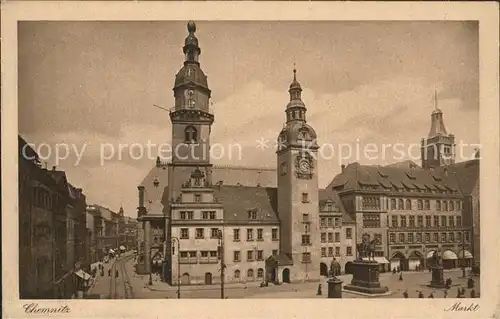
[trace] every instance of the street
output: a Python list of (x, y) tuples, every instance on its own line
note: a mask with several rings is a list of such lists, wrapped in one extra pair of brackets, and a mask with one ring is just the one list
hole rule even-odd
[[(133, 298), (138, 299), (177, 299), (177, 288), (169, 286), (159, 280), (157, 276), (153, 275), (153, 285), (149, 288), (147, 284), (149, 276), (135, 274), (134, 267), (134, 260), (130, 257), (119, 258), (115, 265), (111, 263), (106, 265), (104, 278), (99, 276), (96, 285), (91, 289), (91, 293), (109, 296), (113, 299)], [(321, 280), (322, 290), (322, 295), (317, 295), (318, 283), (307, 283), (272, 285), (265, 287), (258, 287), (255, 282), (246, 284), (228, 285), (224, 292), (225, 297), (229, 299), (258, 298), (327, 298), (327, 288), (326, 277)], [(390, 295), (375, 297), (376, 298), (403, 298), (403, 293), (406, 289), (410, 298), (418, 298), (419, 290), (424, 294), (424, 298), (428, 298), (432, 291), (434, 298), (444, 298), (444, 289), (434, 289), (427, 286), (432, 275), (428, 272), (408, 272), (403, 274), (403, 281), (399, 280), (399, 274), (385, 273), (380, 274), (380, 285), (389, 287)], [(220, 286), (216, 285), (206, 286), (181, 286), (181, 298), (200, 299), (221, 299)], [(468, 278), (459, 278), (462, 274), (461, 270), (456, 269), (444, 272), (444, 278), (452, 278), (452, 286), (448, 291), (448, 298), (455, 298), (459, 287), (466, 287)], [(123, 266), (123, 271), (116, 280), (107, 276), (107, 268), (118, 269)], [(343, 298), (373, 298), (373, 297), (356, 294), (344, 291)], [(480, 286), (479, 277), (474, 277), (476, 297), (480, 295)], [(343, 275), (339, 277), (346, 284), (350, 283), (352, 275)], [(466, 289), (466, 297), (470, 297), (470, 289)]]

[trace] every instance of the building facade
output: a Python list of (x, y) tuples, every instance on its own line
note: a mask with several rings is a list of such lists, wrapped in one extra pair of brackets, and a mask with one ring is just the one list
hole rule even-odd
[(83, 288), (84, 282), (88, 275), (85, 271), (89, 265), (86, 242), (86, 220), (85, 211), (81, 208), (86, 206), (85, 197), (81, 190), (68, 183), (65, 172), (57, 171), (54, 166), (51, 171), (41, 167), (37, 154), (24, 139), (19, 136), (19, 227), (19, 286), (21, 299), (29, 298), (34, 299), (70, 298), (75, 297)]
[[(200, 67), (199, 58), (201, 51), (195, 34), (196, 26), (190, 21), (183, 51), (185, 55), (184, 65), (175, 77), (174, 92), (174, 106), (170, 111), (172, 126), (172, 144), (181, 152), (174, 155), (168, 164), (158, 157), (155, 166), (138, 187), (139, 197), (138, 219), (142, 226), (138, 268), (146, 273), (160, 269), (164, 280), (174, 285), (178, 280), (183, 284), (211, 284), (221, 282), (220, 272), (222, 260), (225, 266), (225, 282), (264, 280), (271, 282), (313, 281), (321, 279), (320, 266), (322, 262), (331, 262), (334, 256), (321, 257), (320, 232), (320, 207), (316, 155), (318, 148), (315, 131), (306, 121), (306, 107), (301, 97), (302, 90), (294, 70), (292, 83), (289, 88), (289, 101), (285, 109), (286, 118), (284, 127), (278, 137), (278, 168), (212, 166), (209, 154), (201, 151), (210, 147), (210, 133), (215, 117), (209, 107), (210, 91), (206, 77)], [(341, 214), (342, 222), (340, 228), (346, 243), (352, 241), (355, 234), (353, 221)], [(355, 244), (349, 250), (350, 256), (340, 257), (343, 263), (355, 257)]]

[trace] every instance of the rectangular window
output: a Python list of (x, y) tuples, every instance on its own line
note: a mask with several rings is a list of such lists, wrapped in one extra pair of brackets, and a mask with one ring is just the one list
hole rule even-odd
[(454, 242), (455, 240), (455, 238), (454, 233), (450, 232), (452, 233), (449, 233), (449, 238), (450, 242)]
[(326, 243), (326, 233), (322, 232), (320, 236), (322, 237), (320, 237), (321, 239), (321, 243)]
[(204, 239), (204, 229), (202, 228), (196, 228), (196, 239)]
[(449, 216), (448, 219), (448, 226), (453, 227), (454, 227), (454, 216)]
[(432, 227), (432, 223), (431, 216), (425, 216), (426, 226), (426, 227), (430, 227), (428, 228)]
[(400, 233), (399, 236), (399, 241), (400, 243), (404, 243), (405, 241), (405, 235), (404, 233)]
[(333, 247), (328, 247), (328, 257), (333, 257)]
[(457, 216), (456, 219), (456, 225), (457, 227), (461, 227), (462, 225), (462, 220), (461, 216)]
[(402, 216), (400, 217), (401, 219), (401, 227), (407, 227), (406, 218), (406, 216)]
[(321, 257), (326, 257), (327, 256), (326, 253), (326, 247), (322, 247), (321, 250)]
[(211, 238), (213, 239), (217, 239), (218, 237), (218, 233), (219, 229), (217, 228), (212, 228), (211, 231)]
[(193, 218), (194, 212), (190, 211), (188, 212), (187, 213), (187, 219), (189, 220), (193, 220)]
[(192, 258), (196, 258), (196, 251), (189, 251), (188, 254), (189, 252), (189, 257)]
[(423, 216), (417, 216), (417, 221), (418, 227), (423, 227)]
[(272, 250), (272, 255), (274, 256), (278, 255), (278, 250)]
[(208, 220), (209, 218), (209, 212), (205, 211), (203, 211), (202, 214), (202, 219), (204, 220)]
[(341, 228), (342, 225), (341, 220), (340, 218), (335, 218), (335, 228)]
[(310, 214), (303, 214), (303, 221), (304, 223), (308, 223), (310, 222), (309, 215)]
[(351, 246), (347, 246), (346, 249), (346, 256), (352, 256), (352, 248)]
[(240, 251), (234, 251), (233, 254), (233, 261), (236, 262), (240, 262), (241, 260)]
[(339, 232), (335, 232), (335, 241), (336, 243), (340, 243), (340, 234)]
[(209, 213), (210, 217), (211, 220), (215, 220), (216, 218), (216, 212), (214, 211), (212, 211)]
[(320, 221), (320, 226), (322, 227), (326, 227), (326, 218), (321, 218)]
[(408, 241), (409, 243), (413, 243), (413, 233), (408, 233)]
[(248, 219), (252, 220), (256, 220), (257, 218), (257, 212), (255, 211), (252, 211), (248, 212)]
[(311, 243), (310, 240), (310, 235), (302, 235), (302, 245), (309, 245)]
[(257, 240), (262, 241), (263, 239), (263, 229), (257, 229)]
[(247, 229), (247, 241), (253, 241), (253, 229)]
[(416, 241), (417, 243), (421, 243), (422, 241), (422, 235), (421, 233), (417, 233), (416, 236)]
[(329, 227), (333, 227), (333, 218), (328, 218), (327, 221), (327, 226)]
[(218, 252), (216, 251), (210, 251), (210, 257), (214, 258), (218, 256)]
[(305, 203), (309, 202), (308, 195), (308, 193), (302, 193), (302, 202)]
[(208, 251), (201, 251), (201, 257), (204, 258), (208, 258)]
[(433, 217), (434, 223), (434, 227), (439, 227), (439, 216), (435, 216)]
[(392, 227), (397, 228), (398, 226), (398, 216), (393, 216), (391, 217), (392, 221)]
[(346, 239), (352, 239), (352, 228), (346, 228)]
[(264, 259), (264, 254), (263, 250), (258, 250), (257, 253), (257, 260), (261, 261), (262, 260)]
[(189, 239), (189, 229), (187, 228), (181, 228), (181, 232), (180, 237), (182, 239)]
[(409, 216), (409, 227), (414, 228), (415, 226), (415, 216)]
[(469, 237), (469, 232), (465, 231), (467, 232), (464, 232), (464, 237), (466, 242), (469, 242), (470, 238)]
[(198, 203), (201, 202), (201, 194), (195, 194), (194, 197), (194, 201)]
[(278, 229), (274, 228), (272, 230), (272, 240), (278, 240)]
[(335, 247), (335, 256), (338, 257), (340, 256), (340, 247)]
[(329, 243), (333, 243), (333, 233), (328, 233), (328, 241)]
[(446, 216), (441, 216), (441, 225), (442, 227), (446, 227), (447, 225), (447, 220)]
[(396, 237), (395, 239), (395, 235), (394, 233), (390, 233), (389, 237), (390, 243), (395, 243)]
[(425, 242), (430, 242), (430, 233), (425, 233)]
[(233, 241), (240, 241), (240, 229), (233, 229)]
[(439, 234), (437, 233), (433, 233), (433, 240), (434, 242), (438, 242), (439, 240)]
[(302, 253), (302, 262), (305, 263), (310, 263), (311, 261), (311, 253)]
[(248, 250), (247, 253), (247, 261), (253, 261), (253, 255), (254, 251), (252, 250)]
[(462, 233), (461, 232), (457, 232), (457, 241), (460, 242), (462, 241)]
[(180, 258), (188, 258), (188, 252), (182, 251), (184, 252), (180, 252)]
[(183, 220), (187, 219), (187, 212), (183, 211), (181, 211), (180, 214), (180, 219)]
[(430, 210), (430, 202), (429, 200), (425, 200), (425, 202), (424, 206), (425, 210)]
[(446, 233), (442, 233), (441, 236), (441, 242), (446, 242), (447, 241), (447, 237)]

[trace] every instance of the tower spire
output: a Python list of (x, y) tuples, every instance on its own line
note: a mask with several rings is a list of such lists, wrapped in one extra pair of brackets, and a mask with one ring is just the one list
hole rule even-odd
[(438, 109), (437, 104), (438, 106), (437, 97), (437, 91), (435, 88), (434, 93), (434, 107), (436, 111)]
[(183, 48), (183, 51), (185, 55), (185, 63), (194, 63), (198, 64), (199, 55), (201, 54), (201, 49), (200, 49), (197, 37), (195, 35), (196, 29), (196, 25), (194, 21), (189, 21), (187, 25), (188, 35), (185, 40), (185, 44)]

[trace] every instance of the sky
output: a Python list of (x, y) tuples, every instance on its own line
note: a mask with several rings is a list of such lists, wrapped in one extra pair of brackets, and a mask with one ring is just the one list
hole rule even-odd
[[(430, 130), (430, 115), (436, 105), (442, 110), (447, 131), (455, 135), (457, 144), (467, 144), (457, 156), (457, 161), (468, 160), (479, 142), (479, 70), (478, 25), (474, 22), (373, 22), (367, 21), (293, 22), (197, 21), (197, 35), (202, 52), (200, 58), (201, 67), (208, 78), (215, 120), (210, 141), (225, 146), (225, 154), (217, 153), (213, 164), (276, 167), (274, 143), (285, 122), (285, 107), (289, 100), (288, 87), (293, 78), (294, 62), (303, 91), (302, 98), (307, 108), (307, 122), (316, 130), (321, 148), (318, 167), (320, 188), (326, 186), (340, 170), (340, 165), (355, 162), (373, 165), (384, 165), (411, 158), (417, 162), (418, 148), (400, 158), (390, 146), (399, 143), (404, 146), (419, 144)], [(153, 22), (20, 22), (18, 31), (19, 77), (19, 133), (38, 150), (49, 168), (55, 165), (66, 172), (70, 183), (83, 189), (89, 204), (100, 204), (116, 211), (123, 206), (127, 215), (136, 217), (137, 187), (153, 166), (159, 145), (171, 142), (171, 126), (168, 112), (154, 106), (173, 107), (173, 79), (183, 64), (182, 46), (187, 35), (186, 22), (176, 21)], [(355, 151), (374, 144), (378, 151), (368, 157)], [(149, 156), (140, 156), (138, 148), (152, 145)], [(344, 151), (351, 146), (351, 156)]]

